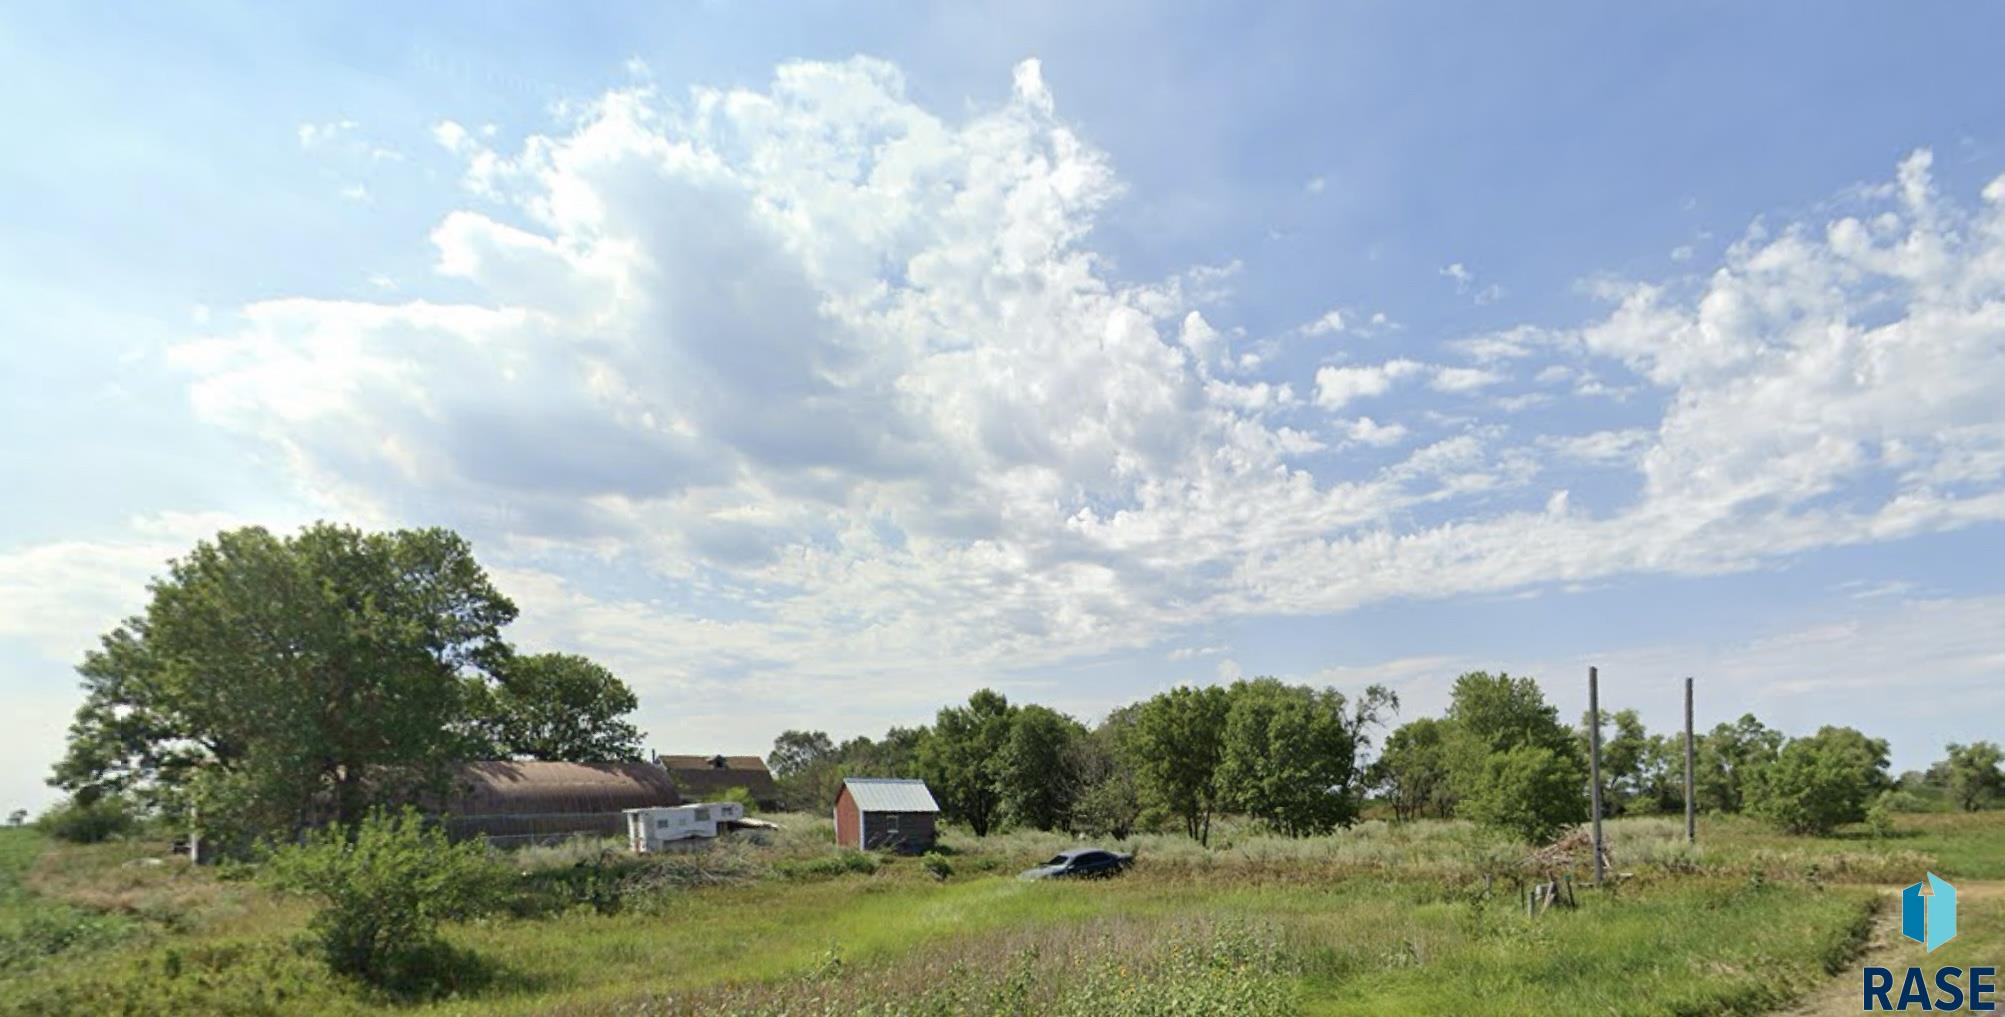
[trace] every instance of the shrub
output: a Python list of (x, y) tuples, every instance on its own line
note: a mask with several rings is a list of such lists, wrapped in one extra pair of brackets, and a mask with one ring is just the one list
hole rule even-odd
[(1868, 805), (1887, 784), (1885, 742), (1866, 738), (1851, 729), (1827, 727), (1812, 736), (1788, 742), (1776, 759), (1761, 772), (1750, 796), (1749, 810), (1791, 834), (1824, 834), (1844, 823), (1865, 820)]
[(1466, 782), (1457, 813), (1484, 825), (1506, 831), (1530, 843), (1545, 843), (1564, 827), (1587, 818), (1583, 791), (1584, 777), (1575, 759), (1540, 746), (1521, 745), (1504, 752), (1492, 753), (1483, 761), (1480, 780)]
[(138, 828), (138, 817), (131, 803), (117, 796), (104, 796), (88, 802), (71, 799), (51, 808), (37, 819), (37, 826), (49, 836), (74, 843), (98, 843), (130, 834)]
[(1911, 791), (1897, 788), (1882, 792), (1875, 803), (1889, 813), (1904, 814), (1915, 814), (1935, 811), (1929, 801)]
[(944, 880), (951, 876), (953, 871), (952, 865), (945, 855), (930, 850), (921, 857), (921, 865), (925, 870), (939, 879)]
[(796, 879), (828, 878), (848, 874), (874, 874), (880, 866), (876, 855), (853, 849), (843, 849), (835, 853), (817, 858), (794, 861), (782, 861), (775, 867), (782, 875)]
[(485, 913), (500, 904), (508, 873), (486, 857), (484, 846), (476, 842), (452, 844), (440, 829), (428, 827), (413, 809), (397, 813), (374, 810), (352, 833), (334, 827), (313, 832), (304, 843), (277, 851), (266, 868), (267, 878), (278, 888), (319, 898), (324, 905), (309, 925), (331, 970), (404, 994), (419, 994), (452, 986), (465, 959), (454, 956), (438, 936), (439, 923)]

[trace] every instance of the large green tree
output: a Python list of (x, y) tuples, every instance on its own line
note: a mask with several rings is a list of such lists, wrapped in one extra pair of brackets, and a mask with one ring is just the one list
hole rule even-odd
[(966, 706), (941, 708), (929, 735), (919, 744), (917, 763), (948, 818), (965, 823), (976, 836), (986, 836), (998, 818), (1001, 804), (1000, 779), (1002, 754), (1008, 742), (1015, 710), (1002, 694), (984, 688), (974, 693)]
[(997, 775), (1004, 813), (1015, 823), (1046, 830), (1068, 828), (1081, 788), (1080, 758), (1074, 746), (1089, 735), (1085, 728), (1073, 719), (1044, 706), (1028, 704), (1017, 711), (998, 764)]
[(1134, 767), (1132, 742), (1139, 705), (1131, 704), (1113, 710), (1085, 738), (1075, 741), (1071, 749), (1074, 757), (1073, 769), (1080, 781), (1080, 793), (1074, 805), (1073, 826), (1083, 832), (1125, 840), (1135, 827), (1142, 814), (1141, 794)]
[(1291, 836), (1307, 836), (1349, 825), (1357, 816), (1362, 782), (1357, 758), (1366, 739), (1362, 727), (1377, 720), (1375, 705), (1391, 700), (1391, 693), (1376, 685), (1360, 699), (1358, 716), (1352, 715), (1344, 696), (1333, 689), (1288, 685), (1272, 677), (1236, 683), (1231, 689), (1217, 779), (1221, 795), (1229, 804)]
[(1220, 803), (1217, 773), (1224, 751), (1224, 733), (1231, 700), (1228, 690), (1217, 686), (1197, 687), (1182, 686), (1153, 697), (1140, 706), (1131, 736), (1134, 766), (1144, 799), (1182, 820), (1187, 835), (1207, 845), (1212, 815)]
[(2005, 795), (2005, 771), (2001, 769), (2001, 749), (1996, 743), (1980, 741), (1969, 745), (1949, 744), (1943, 767), (1952, 799), (1958, 807), (1966, 811), (1974, 811), (1984, 808)]
[(1740, 813), (1746, 808), (1748, 794), (1764, 770), (1776, 760), (1784, 741), (1783, 733), (1764, 726), (1753, 714), (1745, 714), (1733, 723), (1722, 723), (1700, 738), (1696, 751), (1696, 793), (1699, 805), (1707, 810), (1724, 813)]
[(1371, 782), (1392, 806), (1396, 818), (1404, 822), (1427, 814), (1442, 819), (1452, 813), (1454, 800), (1450, 785), (1450, 774), (1445, 721), (1424, 716), (1411, 721), (1392, 732), (1371, 768)]
[(491, 583), (463, 539), (440, 528), (372, 533), (320, 523), (285, 538), (256, 527), (228, 531), (198, 545), (153, 582), (145, 610), (107, 634), (79, 667), (86, 695), (51, 781), (85, 799), (127, 787), (173, 805), (203, 799), (205, 825), (220, 826), (231, 816), (264, 831), (293, 829), (325, 819), (357, 821), (372, 800), (396, 792), (386, 774), (429, 782), (480, 741), (472, 686), (495, 675), (510, 656), (500, 632), (517, 610)]
[(581, 655), (550, 653), (515, 656), (503, 665), (494, 686), (480, 686), (483, 693), (476, 709), (482, 716), (497, 753), (506, 757), (579, 762), (612, 762), (641, 758), (642, 731), (624, 718), (639, 707), (634, 692), (609, 670)]
[(1446, 751), (1457, 814), (1535, 841), (1567, 824), (1588, 818), (1587, 767), (1575, 734), (1560, 722), (1556, 708), (1547, 703), (1537, 683), (1529, 678), (1475, 671), (1458, 677), (1447, 714)]
[(1827, 726), (1812, 736), (1792, 740), (1783, 747), (1776, 759), (1761, 771), (1748, 795), (1748, 810), (1790, 833), (1825, 834), (1840, 824), (1864, 820), (1868, 806), (1881, 791), (1893, 786), (1888, 774), (1888, 749), (1886, 741), (1870, 738), (1852, 728)]

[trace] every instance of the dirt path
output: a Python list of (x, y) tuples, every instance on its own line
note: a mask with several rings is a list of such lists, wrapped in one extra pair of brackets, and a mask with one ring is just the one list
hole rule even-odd
[[(1886, 893), (1865, 948), (1860, 955), (1847, 962), (1837, 975), (1792, 1007), (1774, 1012), (1780, 1017), (1830, 1017), (1834, 1015), (1856, 1015), (1860, 1013), (1861, 991), (1859, 970), (1866, 965), (1893, 967), (1913, 963), (1912, 955), (1903, 951), (1908, 944), (1898, 933), (1900, 892), (1897, 888)], [(2005, 881), (1983, 881), (1957, 880), (1956, 885), (1959, 901), (1973, 899), (2005, 899)]]

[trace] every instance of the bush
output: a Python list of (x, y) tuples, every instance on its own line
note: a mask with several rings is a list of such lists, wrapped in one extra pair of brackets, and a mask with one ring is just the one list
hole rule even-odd
[(1904, 814), (1916, 814), (1936, 811), (1929, 801), (1911, 791), (1897, 788), (1882, 792), (1874, 804), (1889, 813)]
[(775, 867), (781, 874), (789, 878), (800, 879), (827, 878), (849, 874), (874, 874), (880, 866), (876, 856), (867, 852), (845, 848), (833, 854), (817, 858), (795, 861), (783, 861)]
[(921, 865), (928, 872), (940, 880), (944, 880), (950, 877), (953, 871), (952, 865), (947, 857), (935, 851), (929, 851), (921, 857)]
[(136, 831), (139, 825), (137, 813), (129, 801), (116, 796), (105, 796), (86, 802), (71, 799), (51, 808), (37, 819), (37, 827), (50, 837), (75, 843), (97, 843), (128, 835)]
[(1587, 803), (1583, 793), (1584, 777), (1575, 759), (1540, 746), (1521, 745), (1504, 752), (1491, 753), (1482, 763), (1481, 780), (1466, 782), (1457, 813), (1491, 828), (1503, 830), (1533, 844), (1546, 843), (1562, 828), (1587, 819)]
[(1824, 834), (1844, 823), (1866, 820), (1868, 805), (1889, 782), (1886, 776), (1886, 743), (1866, 738), (1850, 729), (1827, 727), (1812, 736), (1788, 742), (1776, 759), (1761, 772), (1750, 797), (1749, 810), (1791, 834)]
[(441, 922), (471, 917), (494, 909), (501, 901), (509, 874), (490, 860), (479, 842), (452, 844), (440, 829), (428, 827), (414, 809), (396, 813), (374, 810), (350, 836), (336, 827), (315, 831), (304, 843), (277, 851), (266, 868), (267, 879), (278, 888), (319, 898), (325, 903), (309, 925), (331, 970), (404, 994), (424, 994), (455, 986), (464, 961), (445, 946), (437, 931)]

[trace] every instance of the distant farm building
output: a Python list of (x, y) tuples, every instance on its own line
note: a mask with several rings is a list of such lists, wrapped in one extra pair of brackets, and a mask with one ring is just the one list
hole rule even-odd
[(837, 840), (840, 845), (854, 848), (894, 850), (909, 853), (922, 853), (932, 848), (936, 841), (936, 824), (939, 808), (924, 782), (916, 779), (872, 778), (846, 778), (839, 792), (834, 811)]
[(779, 810), (783, 805), (778, 786), (763, 760), (757, 756), (728, 756), (660, 755), (656, 761), (666, 770), (683, 799), (689, 801), (720, 800), (730, 788), (744, 788), (760, 810)]
[(495, 761), (464, 764), (454, 775), (452, 790), (440, 814), (448, 834), (456, 839), (482, 838), (500, 847), (554, 842), (581, 835), (621, 838), (629, 833), (626, 810), (680, 805), (683, 800), (665, 768), (647, 762), (583, 763), (536, 761)]

